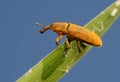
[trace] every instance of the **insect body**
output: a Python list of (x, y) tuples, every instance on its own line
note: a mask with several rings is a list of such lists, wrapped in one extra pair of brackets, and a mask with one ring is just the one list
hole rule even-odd
[(54, 23), (44, 27), (44, 28), (40, 30), (39, 29), (40, 33), (44, 33), (46, 31), (50, 29), (51, 30), (55, 32), (59, 35), (56, 40), (56, 45), (59, 45), (59, 41), (61, 40), (64, 35), (66, 35), (66, 43), (68, 48), (70, 48), (70, 45), (68, 39), (75, 40), (78, 42), (79, 40), (85, 43), (95, 46), (102, 46), (102, 41), (100, 37), (95, 33), (85, 28), (84, 28), (81, 26), (75, 24), (63, 22), (57, 22), (55, 23)]

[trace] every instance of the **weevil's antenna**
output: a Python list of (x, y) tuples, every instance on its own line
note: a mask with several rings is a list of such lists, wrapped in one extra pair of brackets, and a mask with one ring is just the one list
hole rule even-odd
[(42, 27), (44, 27), (44, 25), (39, 23), (40, 22), (36, 22), (36, 25)]
[(38, 22), (36, 22), (36, 25), (40, 27), (43, 27), (38, 30), (41, 34), (42, 33), (44, 32), (44, 29), (45, 25), (41, 24)]

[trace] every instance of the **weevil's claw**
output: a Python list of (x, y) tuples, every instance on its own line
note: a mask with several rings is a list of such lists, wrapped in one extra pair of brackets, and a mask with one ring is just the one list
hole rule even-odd
[(67, 44), (64, 52), (64, 57), (67, 57), (68, 50), (72, 47), (70, 45), (68, 46)]
[(64, 57), (67, 57), (68, 50), (71, 48), (66, 47), (64, 53)]

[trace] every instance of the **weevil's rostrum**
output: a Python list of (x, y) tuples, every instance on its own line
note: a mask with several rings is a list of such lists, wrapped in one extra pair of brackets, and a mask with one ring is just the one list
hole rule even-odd
[(44, 27), (44, 28), (40, 30), (39, 29), (40, 33), (44, 33), (45, 31), (50, 29), (51, 30), (55, 32), (59, 35), (57, 39), (56, 40), (56, 45), (58, 45), (59, 41), (62, 39), (63, 35), (66, 35), (66, 41), (67, 47), (71, 47), (70, 46), (68, 39), (79, 41), (79, 40), (85, 43), (95, 46), (102, 46), (102, 41), (100, 37), (95, 33), (81, 26), (75, 24), (63, 22), (57, 22), (55, 23), (54, 23)]

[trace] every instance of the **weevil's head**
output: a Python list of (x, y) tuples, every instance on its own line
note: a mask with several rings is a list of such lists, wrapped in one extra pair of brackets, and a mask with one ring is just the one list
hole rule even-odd
[(56, 22), (52, 24), (51, 25), (51, 30), (52, 30), (58, 34), (61, 35), (65, 35), (67, 33), (67, 29), (68, 23), (64, 22)]
[(39, 29), (40, 33), (44, 33), (46, 31), (50, 29), (51, 30), (55, 32), (60, 35), (65, 35), (67, 33), (67, 29), (68, 23), (64, 22), (56, 22), (47, 26), (44, 26), (44, 28), (40, 30)]

